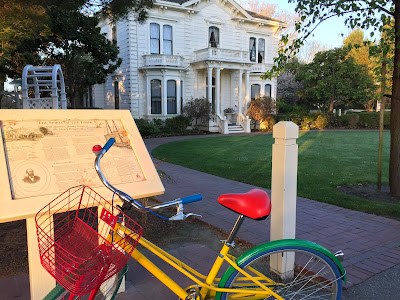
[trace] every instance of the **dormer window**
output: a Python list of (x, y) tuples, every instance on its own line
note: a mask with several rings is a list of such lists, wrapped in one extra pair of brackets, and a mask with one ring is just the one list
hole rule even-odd
[(250, 37), (249, 43), (249, 47), (250, 61), (256, 62), (256, 38), (252, 37)]
[(212, 27), (209, 27), (209, 47), (218, 47), (219, 45), (219, 28), (214, 26), (210, 26)]
[(265, 39), (261, 38), (258, 41), (258, 63), (263, 63), (265, 60)]
[(156, 23), (151, 23), (150, 26), (150, 53), (153, 54), (160, 54), (160, 25)]

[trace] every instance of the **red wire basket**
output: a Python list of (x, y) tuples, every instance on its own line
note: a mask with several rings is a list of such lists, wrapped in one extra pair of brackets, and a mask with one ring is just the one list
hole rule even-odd
[[(72, 294), (79, 296), (86, 294), (117, 273), (123, 268), (134, 249), (142, 233), (143, 229), (139, 225), (102, 197), (87, 186), (78, 186), (69, 189), (52, 201), (37, 213), (35, 218), (38, 238), (39, 250), (42, 265), (62, 286)], [(113, 243), (114, 238), (112, 232), (121, 216), (123, 217), (124, 226), (132, 231), (130, 235), (120, 233), (118, 244)]]

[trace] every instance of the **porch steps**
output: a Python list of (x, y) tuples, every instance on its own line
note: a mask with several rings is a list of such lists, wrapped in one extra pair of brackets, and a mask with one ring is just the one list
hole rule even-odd
[(229, 134), (244, 133), (245, 133), (245, 132), (242, 127), (243, 126), (230, 124), (229, 123), (228, 128)]

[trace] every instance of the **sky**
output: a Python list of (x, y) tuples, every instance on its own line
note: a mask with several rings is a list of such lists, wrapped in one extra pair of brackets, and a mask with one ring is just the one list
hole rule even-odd
[[(336, 17), (331, 19), (327, 20), (320, 24), (314, 32), (314, 36), (310, 36), (308, 39), (316, 40), (321, 44), (326, 46), (327, 49), (329, 49), (342, 46), (344, 37), (346, 37), (352, 30), (345, 26), (343, 17)], [(284, 10), (290, 12), (294, 12), (296, 4), (290, 3), (286, 0), (267, 0), (264, 2), (270, 3), (274, 3), (278, 5), (278, 10)], [(364, 34), (365, 38), (371, 39), (368, 32)]]

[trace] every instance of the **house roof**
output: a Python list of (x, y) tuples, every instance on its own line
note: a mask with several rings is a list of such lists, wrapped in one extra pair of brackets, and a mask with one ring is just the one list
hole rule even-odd
[(190, 0), (165, 0), (163, 1), (171, 2), (179, 4), (182, 4), (189, 1)]
[(250, 15), (255, 18), (263, 19), (273, 21), (282, 22), (276, 19), (271, 18), (264, 15), (259, 14), (248, 10), (245, 11)]
[[(243, 9), (243, 7), (238, 3), (234, 1), (231, 3), (237, 5), (241, 10), (242, 8), (242, 14), (243, 12), (245, 16), (247, 14), (246, 18), (250, 18), (265, 20), (282, 23), (280, 20), (275, 19), (247, 10)], [(194, 0), (161, 0), (164, 1), (169, 2), (181, 5), (184, 6), (190, 5), (193, 2), (197, 2)], [(188, 3), (184, 5), (183, 5), (184, 3)], [(191, 2), (189, 3), (186, 2)]]

